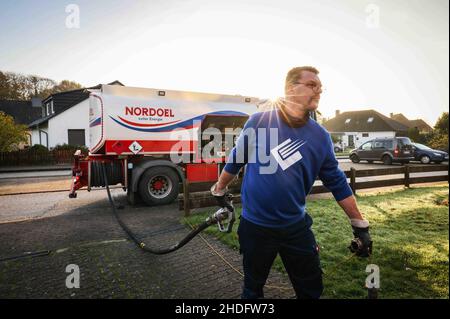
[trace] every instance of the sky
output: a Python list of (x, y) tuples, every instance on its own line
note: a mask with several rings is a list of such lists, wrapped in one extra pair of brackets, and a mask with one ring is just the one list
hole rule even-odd
[(316, 66), (325, 89), (318, 110), (327, 118), (333, 117), (336, 110), (345, 111), (373, 109), (387, 116), (391, 113), (402, 113), (409, 119), (422, 119), (433, 126), (440, 115), (449, 108), (449, 0), (233, 0), (158, 0), (142, 1), (98, 0), (94, 1), (0, 0), (0, 70), (43, 76), (59, 81), (67, 79), (89, 86), (118, 80), (129, 86), (242, 95), (263, 98), (283, 97), (284, 78), (291, 67), (306, 65)]

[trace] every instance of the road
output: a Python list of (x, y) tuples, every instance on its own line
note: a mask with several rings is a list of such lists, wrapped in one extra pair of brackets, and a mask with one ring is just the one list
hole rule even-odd
[[(44, 171), (17, 172), (0, 172), (0, 180), (5, 179), (28, 178), (41, 178), (61, 176), (62, 177), (70, 177), (71, 173), (71, 170), (48, 170)], [(352, 167), (359, 169), (368, 169), (383, 168), (387, 167), (381, 162), (377, 162), (370, 164), (366, 162), (357, 163), (353, 163), (347, 158), (338, 158), (339, 166), (342, 170), (348, 170)], [(410, 165), (423, 165), (418, 162), (414, 162)], [(400, 166), (400, 164), (394, 163), (392, 167)], [(443, 164), (448, 164), (448, 162), (443, 162)]]
[[(66, 191), (70, 189), (71, 181), (71, 170), (57, 170), (53, 171), (47, 170), (48, 171), (26, 172), (4, 172), (0, 173), (0, 195), (11, 194), (15, 194), (35, 192), (54, 191)], [(371, 164), (363, 162), (355, 164), (348, 159), (338, 159), (339, 167), (344, 171), (346, 171), (353, 167), (358, 170), (386, 168), (389, 167), (399, 167), (402, 165), (394, 163), (390, 166), (383, 165), (381, 162), (376, 162)], [(359, 181), (368, 181), (388, 179), (400, 178), (404, 175), (400, 174), (398, 175), (378, 176), (362, 178), (358, 178)], [(410, 177), (430, 176), (447, 175), (449, 172), (442, 171), (440, 172), (416, 173), (412, 173)], [(313, 185), (321, 185), (321, 181), (316, 181)], [(419, 163), (411, 163), (412, 166), (423, 165)], [(448, 164), (448, 162), (444, 162), (444, 164)]]

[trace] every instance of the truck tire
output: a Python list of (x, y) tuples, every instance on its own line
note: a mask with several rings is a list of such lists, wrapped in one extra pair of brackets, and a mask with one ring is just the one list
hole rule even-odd
[(176, 172), (172, 169), (168, 167), (151, 167), (145, 171), (139, 182), (138, 190), (141, 197), (147, 205), (153, 206), (158, 205), (168, 204), (172, 202), (177, 198), (179, 191), (179, 178)]

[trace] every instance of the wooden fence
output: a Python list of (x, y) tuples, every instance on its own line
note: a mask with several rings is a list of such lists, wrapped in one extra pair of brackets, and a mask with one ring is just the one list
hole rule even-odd
[[(418, 173), (444, 171), (448, 171), (448, 165), (433, 165), (415, 166), (405, 165), (401, 167), (375, 169), (357, 170), (353, 168), (344, 172), (350, 180), (349, 185), (355, 194), (358, 189), (364, 189), (400, 185), (408, 187), (412, 184), (446, 181), (448, 182), (449, 178), (448, 174), (435, 176), (411, 177), (410, 173)], [(184, 211), (185, 216), (190, 215), (191, 209), (204, 207), (208, 207), (216, 205), (215, 199), (210, 195), (209, 191), (214, 182), (196, 183), (185, 183), (182, 186), (183, 197), (179, 202), (179, 209)], [(242, 179), (237, 179), (228, 187), (234, 196), (233, 203), (241, 203), (240, 191)], [(369, 181), (357, 181), (358, 178), (370, 177), (388, 175), (399, 175), (400, 173), (404, 176), (399, 178)], [(324, 185), (315, 185), (309, 194), (328, 193), (329, 191)]]
[(22, 151), (8, 152), (0, 152), (0, 166), (13, 166), (36, 165), (51, 165), (72, 164), (73, 158), (74, 150), (55, 150), (51, 151), (31, 150), (20, 150)]

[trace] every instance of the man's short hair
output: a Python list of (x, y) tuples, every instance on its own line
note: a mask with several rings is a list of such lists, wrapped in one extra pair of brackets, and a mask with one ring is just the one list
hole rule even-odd
[(311, 66), (302, 66), (300, 67), (295, 67), (290, 70), (287, 74), (285, 81), (285, 91), (287, 91), (288, 86), (289, 86), (299, 81), (302, 75), (302, 71), (307, 71), (315, 73), (316, 75), (320, 72), (315, 68)]

